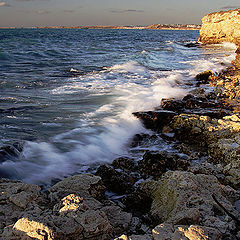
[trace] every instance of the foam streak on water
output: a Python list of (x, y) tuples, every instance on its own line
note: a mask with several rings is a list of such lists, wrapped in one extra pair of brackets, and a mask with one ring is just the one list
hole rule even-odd
[[(1, 85), (3, 90), (0, 100), (2, 115), (0, 130), (2, 136), (2, 143), (24, 142), (24, 150), (19, 158), (6, 161), (0, 164), (0, 175), (20, 179), (28, 183), (50, 184), (53, 179), (58, 179), (71, 174), (88, 171), (92, 167), (104, 163), (110, 163), (117, 157), (129, 154), (129, 144), (135, 134), (148, 132), (132, 114), (136, 111), (151, 110), (160, 104), (162, 98), (177, 97), (183, 97), (189, 89), (186, 84), (192, 81), (197, 73), (208, 69), (218, 72), (230, 64), (234, 56), (234, 46), (226, 43), (218, 46), (198, 46), (189, 48), (184, 45), (197, 39), (197, 32), (193, 31), (105, 31), (73, 30), (71, 39), (63, 37), (67, 34), (63, 31), (42, 31), (31, 32), (28, 43), (23, 42), (23, 52), (19, 53), (21, 61), (12, 60), (9, 70), (0, 67)], [(7, 47), (9, 52), (8, 59), (15, 59), (18, 50), (2, 40), (0, 48)], [(18, 34), (18, 42), (23, 41), (26, 37), (23, 32), (7, 32), (9, 36)], [(27, 52), (35, 45), (36, 52)], [(0, 61), (7, 62), (5, 57)]]

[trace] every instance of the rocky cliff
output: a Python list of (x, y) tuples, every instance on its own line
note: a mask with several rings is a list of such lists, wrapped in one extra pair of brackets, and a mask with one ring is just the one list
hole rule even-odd
[(232, 42), (238, 45), (240, 45), (240, 9), (235, 9), (237, 10), (223, 11), (219, 12), (211, 13), (203, 17), (202, 22), (202, 27), (199, 34), (199, 41), (205, 44), (205, 43), (212, 44), (210, 43)]

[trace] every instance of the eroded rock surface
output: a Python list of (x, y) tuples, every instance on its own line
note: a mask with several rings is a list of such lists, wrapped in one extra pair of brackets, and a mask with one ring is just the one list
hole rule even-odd
[(89, 174), (83, 174), (67, 178), (50, 188), (48, 196), (40, 192), (40, 187), (26, 184), (16, 181), (2, 179), (0, 183), (1, 199), (1, 208), (0, 208), (2, 228), (1, 235), (1, 239), (11, 240), (24, 239), (52, 239), (56, 240), (73, 239), (79, 240), (88, 239), (110, 239), (115, 235), (120, 233), (127, 229), (131, 223), (132, 219), (132, 215), (123, 211), (120, 207), (110, 201), (106, 204), (99, 201), (103, 196), (105, 190), (100, 177)]
[(236, 44), (240, 44), (240, 9), (235, 9), (237, 10), (223, 11), (219, 12), (211, 13), (203, 17), (202, 21), (202, 25), (199, 36), (199, 41), (203, 43), (215, 43), (228, 42), (232, 42)]
[(169, 171), (163, 175), (163, 176), (158, 182), (150, 181), (149, 184), (148, 189), (152, 189), (152, 198), (153, 200), (151, 208), (151, 213), (159, 223), (167, 223), (175, 225), (183, 225), (187, 226), (192, 225), (199, 225), (212, 228), (219, 230), (222, 235), (226, 234), (227, 235), (232, 231), (236, 229), (236, 223), (230, 218), (226, 214), (217, 204), (211, 195), (214, 195), (224, 207), (238, 217), (239, 213), (235, 208), (234, 203), (238, 198), (237, 192), (228, 186), (221, 185), (215, 176), (210, 175), (200, 174), (194, 174), (189, 172), (177, 171)]

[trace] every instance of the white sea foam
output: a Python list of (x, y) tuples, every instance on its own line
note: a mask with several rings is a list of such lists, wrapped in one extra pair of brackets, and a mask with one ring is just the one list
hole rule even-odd
[(234, 50), (236, 51), (238, 47), (237, 46), (236, 44), (229, 42), (224, 42), (221, 44), (225, 49), (229, 49)]

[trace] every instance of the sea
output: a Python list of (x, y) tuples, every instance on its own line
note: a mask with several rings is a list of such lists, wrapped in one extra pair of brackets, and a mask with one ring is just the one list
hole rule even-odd
[(147, 149), (158, 150), (171, 150), (171, 146), (158, 137), (142, 145), (136, 146), (131, 145), (132, 140), (136, 134), (152, 134), (149, 130), (145, 129), (140, 121), (133, 116), (132, 112), (152, 110), (160, 105), (162, 98), (181, 98), (194, 88), (195, 76), (202, 71), (211, 70), (217, 73), (229, 66), (235, 55), (236, 45), (225, 43), (217, 45), (203, 45), (197, 43), (199, 31), (189, 30), (158, 30), (64, 29), (0, 29), (0, 150), (9, 145), (15, 154), (5, 154), (0, 161), (0, 177), (22, 180), (27, 183), (43, 185), (50, 185), (55, 181), (74, 174), (94, 172), (99, 165), (111, 162), (118, 157), (128, 156), (138, 160)]

